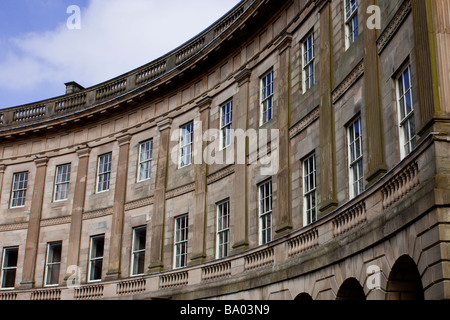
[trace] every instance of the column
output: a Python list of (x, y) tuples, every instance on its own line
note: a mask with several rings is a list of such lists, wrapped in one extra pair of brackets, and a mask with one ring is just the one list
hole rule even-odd
[[(233, 253), (238, 253), (248, 249), (248, 216), (247, 193), (247, 163), (243, 164), (237, 164), (237, 148), (235, 148), (235, 164), (234, 183), (233, 187), (234, 191), (234, 208), (232, 212), (231, 219), (233, 230), (232, 235), (233, 239), (232, 249)], [(235, 78), (239, 86), (239, 90), (234, 99), (233, 118), (234, 129), (241, 129), (246, 131), (248, 126), (249, 87), (250, 83), (251, 70), (247, 69), (243, 69)], [(247, 162), (248, 147), (248, 143), (246, 143), (245, 152), (245, 162)]]
[(110, 238), (109, 259), (108, 270), (106, 276), (106, 280), (114, 280), (120, 278), (121, 272), (121, 260), (123, 225), (125, 210), (126, 195), (128, 171), (129, 151), (131, 136), (127, 134), (116, 138), (119, 144), (119, 152), (117, 173), (115, 185), (114, 199), (112, 221), (111, 234)]
[(279, 43), (277, 48), (279, 52), (278, 92), (277, 123), (279, 131), (279, 141), (277, 146), (279, 149), (279, 169), (276, 181), (277, 185), (276, 196), (277, 194), (276, 211), (276, 224), (275, 229), (276, 237), (280, 237), (292, 231), (292, 215), (291, 186), (290, 163), (290, 140), (289, 135), (290, 121), (290, 78), (291, 74), (290, 69), (290, 51), (292, 39), (292, 35), (286, 33)]
[(207, 215), (206, 204), (207, 182), (207, 175), (208, 168), (206, 163), (203, 158), (203, 152), (207, 146), (207, 141), (203, 141), (203, 133), (210, 128), (209, 127), (210, 108), (212, 100), (209, 96), (198, 102), (197, 107), (199, 108), (201, 129), (195, 126), (194, 131), (195, 140), (200, 139), (193, 145), (196, 146), (201, 147), (201, 150), (194, 150), (194, 157), (196, 157), (196, 161), (194, 161), (195, 181), (193, 222), (193, 232), (191, 262), (190, 264), (199, 264), (203, 262), (206, 257), (206, 225)]
[(35, 281), (35, 270), (37, 254), (39, 243), (40, 224), (46, 177), (48, 158), (44, 157), (42, 158), (36, 158), (34, 161), (36, 166), (36, 170), (34, 184), (27, 234), (22, 280), (20, 287), (22, 289), (30, 289), (34, 287)]
[(448, 31), (450, 29), (449, 12), (449, 5), (448, 1), (431, 1), (411, 0), (412, 6), (415, 51), (417, 82), (418, 92), (420, 124), (416, 124), (416, 131), (422, 139), (431, 132), (449, 133), (450, 93), (450, 82), (448, 76), (450, 68), (450, 57), (448, 53), (448, 49), (450, 44), (450, 35)]
[(333, 86), (332, 38), (331, 11), (330, 0), (320, 0), (315, 3), (319, 6), (320, 14), (320, 35), (319, 52), (320, 60), (319, 87), (321, 99), (319, 124), (320, 126), (320, 184), (321, 202), (319, 205), (319, 218), (334, 210), (338, 205), (336, 188), (335, 129), (333, 107), (331, 93)]
[(151, 237), (150, 260), (150, 264), (148, 268), (149, 273), (162, 271), (164, 267), (163, 263), (165, 210), (166, 177), (168, 172), (168, 170), (170, 135), (172, 120), (168, 117), (157, 124), (160, 132), (159, 146), (157, 164), (157, 169), (154, 195), (153, 214), (151, 221)]
[[(69, 242), (67, 262), (67, 267), (72, 266), (79, 266), (79, 256), (81, 236), (82, 226), (82, 216), (84, 209), (86, 190), (86, 186), (88, 170), (90, 149), (88, 146), (84, 148), (78, 148), (76, 152), (78, 156), (78, 164), (72, 209), (69, 236)], [(66, 280), (73, 274), (66, 274), (65, 278)]]
[[(378, 29), (364, 28), (364, 70), (365, 99), (366, 125), (366, 132), (368, 152), (367, 151), (368, 169), (366, 176), (369, 186), (376, 182), (387, 172), (387, 166), (385, 162), (384, 143), (382, 128), (383, 129), (381, 96), (379, 70), (379, 58), (377, 48)], [(370, 14), (365, 9), (371, 5), (376, 5), (377, 0), (364, 0), (363, 6), (365, 14), (365, 21), (369, 20)]]

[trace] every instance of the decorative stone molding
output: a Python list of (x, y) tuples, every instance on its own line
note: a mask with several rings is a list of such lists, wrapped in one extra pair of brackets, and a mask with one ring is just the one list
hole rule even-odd
[(362, 60), (352, 71), (340, 84), (332, 93), (332, 101), (334, 105), (350, 88), (364, 73), (364, 63)]
[(0, 232), (12, 231), (16, 230), (20, 230), (27, 229), (28, 227), (28, 222), (24, 223), (22, 223), (10, 224), (0, 225)]
[(85, 220), (97, 218), (113, 214), (113, 207), (108, 207), (110, 208), (104, 208), (102, 209), (85, 212), (83, 215), (83, 220)]
[(220, 170), (219, 171), (212, 174), (207, 177), (207, 184), (211, 184), (220, 180), (234, 173), (235, 171), (234, 165), (230, 165)]
[(151, 205), (154, 203), (154, 199), (152, 195), (151, 197), (149, 197), (133, 201), (129, 202), (125, 204), (125, 211), (131, 210), (146, 206)]
[(315, 121), (319, 119), (320, 115), (319, 108), (317, 107), (311, 112), (290, 128), (289, 133), (290, 139), (291, 139), (300, 133), (313, 123)]
[(79, 288), (75, 288), (74, 292), (74, 296), (75, 300), (97, 299), (98, 299), (103, 297), (104, 285), (100, 284), (95, 284), (97, 285), (91, 285), (83, 286)]
[(291, 239), (287, 242), (288, 256), (291, 257), (300, 254), (309, 250), (319, 245), (319, 240), (318, 242), (319, 234), (318, 229), (314, 228)]
[(180, 271), (182, 272), (178, 272), (162, 275), (159, 278), (160, 282), (159, 283), (159, 288), (162, 289), (166, 289), (178, 287), (185, 286), (188, 284), (188, 272), (186, 271)]
[(57, 225), (63, 224), (67, 224), (71, 222), (71, 216), (63, 216), (65, 217), (60, 217), (42, 220), (40, 221), (40, 225), (41, 227)]
[(377, 48), (378, 54), (381, 54), (384, 49), (389, 42), (396, 33), (405, 19), (411, 11), (412, 7), (411, 0), (405, 0), (398, 10), (393, 18), (387, 26), (379, 37), (377, 41)]
[(273, 247), (269, 247), (269, 248), (255, 252), (250, 254), (245, 257), (245, 265), (244, 267), (246, 271), (255, 269), (263, 267), (274, 263), (274, 258), (275, 256)]
[(225, 261), (225, 262), (209, 265), (202, 268), (202, 281), (205, 282), (209, 281), (213, 281), (231, 276), (231, 261)]
[(399, 201), (403, 198), (413, 189), (420, 184), (419, 177), (419, 170), (417, 162), (415, 162), (410, 164), (397, 174), (381, 189), (382, 195), (382, 199), (383, 209), (386, 209), (393, 205), (395, 202)]
[(363, 201), (356, 204), (343, 212), (337, 216), (332, 220), (333, 228), (333, 233), (334, 237), (336, 237), (347, 232), (363, 223), (367, 220), (366, 213), (366, 206), (364, 201)]
[(146, 279), (140, 278), (138, 279), (132, 279), (124, 281), (119, 282), (117, 285), (116, 290), (116, 294), (120, 296), (123, 295), (127, 295), (140, 293), (145, 292), (146, 286)]
[(191, 192), (195, 190), (195, 183), (191, 183), (171, 190), (166, 192), (166, 200), (169, 199)]

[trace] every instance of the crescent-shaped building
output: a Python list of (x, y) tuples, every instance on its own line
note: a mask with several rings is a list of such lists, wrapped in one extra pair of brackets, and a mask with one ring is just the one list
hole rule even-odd
[(243, 0), (209, 28), (161, 58), (104, 83), (86, 89), (72, 81), (63, 96), (21, 106), (0, 110), (0, 300), (167, 299), (450, 299), (450, 55), (450, 1), (386, 0)]

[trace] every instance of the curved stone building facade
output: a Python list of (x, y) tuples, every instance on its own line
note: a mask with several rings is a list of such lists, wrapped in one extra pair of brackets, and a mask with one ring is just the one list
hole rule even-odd
[(0, 300), (115, 299), (450, 299), (449, 198), (450, 149), (449, 24), (449, 1), (386, 0), (243, 0), (220, 20), (188, 42), (159, 59), (102, 84), (86, 89), (74, 82), (68, 83), (66, 95), (27, 105), (0, 110), (0, 218), (1, 280)]

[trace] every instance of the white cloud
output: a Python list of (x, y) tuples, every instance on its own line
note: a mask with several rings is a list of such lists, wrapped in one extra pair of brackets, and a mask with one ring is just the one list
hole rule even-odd
[[(9, 51), (0, 63), (0, 90), (35, 90), (44, 85), (48, 87), (62, 86), (64, 82), (75, 81), (85, 86), (90, 86), (107, 80), (145, 64), (172, 50), (202, 31), (238, 3), (238, 0), (166, 0), (91, 0), (87, 8), (81, 10), (81, 30), (69, 30), (65, 23), (50, 32), (28, 34), (11, 40)], [(62, 90), (55, 95), (63, 94)]]

